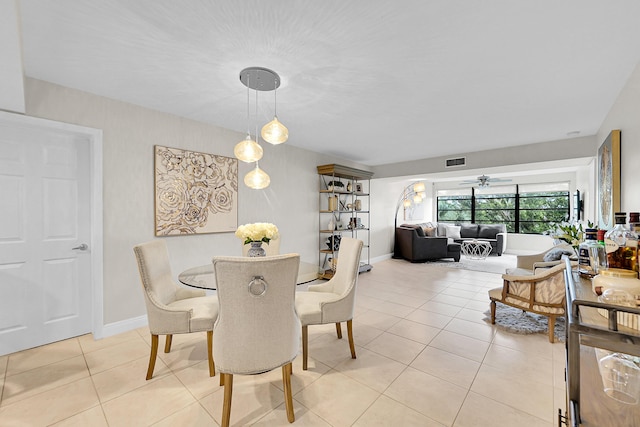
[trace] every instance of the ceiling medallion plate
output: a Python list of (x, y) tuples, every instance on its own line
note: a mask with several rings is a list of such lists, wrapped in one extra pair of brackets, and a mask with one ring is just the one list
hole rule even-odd
[(280, 85), (280, 78), (277, 73), (269, 69), (261, 67), (249, 67), (242, 70), (239, 76), (242, 83), (251, 89), (262, 91), (271, 91), (277, 89)]

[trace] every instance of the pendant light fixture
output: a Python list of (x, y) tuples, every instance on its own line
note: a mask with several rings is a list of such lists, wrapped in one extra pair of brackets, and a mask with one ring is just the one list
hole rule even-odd
[[(260, 67), (249, 67), (242, 70), (239, 76), (241, 81), (247, 88), (247, 115), (248, 129), (246, 139), (240, 142), (235, 146), (234, 151), (235, 156), (240, 160), (246, 162), (256, 162), (255, 169), (246, 174), (243, 182), (249, 187), (255, 189), (262, 189), (267, 187), (270, 183), (270, 179), (267, 173), (260, 169), (257, 161), (261, 159), (263, 155), (263, 148), (258, 144), (257, 122), (256, 125), (256, 141), (252, 141), (249, 129), (249, 124), (250, 120), (249, 115), (249, 89), (256, 90), (256, 122), (258, 114), (258, 91), (267, 91), (276, 90), (280, 85), (280, 79), (277, 73), (271, 70)], [(277, 116), (275, 116), (273, 121), (264, 126), (262, 130), (263, 139), (273, 144), (279, 144), (285, 142), (288, 137), (288, 129), (277, 120)]]
[(277, 89), (280, 85), (279, 78), (277, 82), (274, 89), (274, 119), (270, 122), (263, 126), (261, 133), (263, 139), (271, 144), (276, 145), (286, 142), (288, 138), (288, 129), (278, 120), (277, 113)]
[[(249, 100), (249, 84), (247, 84), (247, 135), (245, 139), (234, 146), (234, 155), (241, 161), (249, 163), (257, 161), (261, 159), (263, 155), (263, 149), (256, 141), (252, 140), (249, 129), (250, 125)], [(251, 76), (247, 76), (248, 80)]]
[(260, 168), (257, 161), (254, 169), (245, 175), (244, 180), (245, 185), (253, 189), (263, 189), (269, 186), (270, 182), (270, 177)]

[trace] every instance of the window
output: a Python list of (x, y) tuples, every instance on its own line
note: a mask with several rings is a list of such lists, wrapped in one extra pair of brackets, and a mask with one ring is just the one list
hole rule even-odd
[(569, 183), (558, 183), (499, 186), (475, 189), (453, 190), (440, 190), (437, 194), (437, 220), (441, 222), (472, 223), (484, 224), (501, 223), (505, 224), (508, 232), (516, 233), (541, 234), (549, 229), (549, 222), (560, 222), (567, 219), (570, 213), (570, 204)]
[(438, 191), (437, 202), (437, 222), (472, 223), (472, 193), (471, 189), (465, 189), (463, 190), (442, 190)]
[(532, 233), (541, 234), (549, 229), (549, 223), (562, 221), (568, 219), (570, 212), (570, 200), (569, 187), (568, 183), (554, 183), (550, 184), (521, 185), (519, 193), (519, 233)]
[(513, 185), (501, 186), (478, 189), (474, 191), (475, 199), (475, 212), (474, 223), (483, 224), (488, 224), (505, 223), (508, 232), (516, 232), (516, 203), (517, 187)]

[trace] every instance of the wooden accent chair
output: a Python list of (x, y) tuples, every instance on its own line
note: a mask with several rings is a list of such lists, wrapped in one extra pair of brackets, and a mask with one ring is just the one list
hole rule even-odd
[(514, 275), (506, 274), (502, 275), (503, 281), (503, 286), (489, 291), (491, 314), (491, 323), (495, 325), (496, 307), (496, 302), (548, 317), (549, 341), (554, 343), (554, 328), (556, 318), (565, 314), (565, 285), (564, 278), (565, 262), (551, 268), (540, 270), (534, 275)]
[(308, 325), (336, 323), (337, 338), (342, 339), (341, 322), (346, 322), (349, 343), (352, 359), (356, 358), (352, 327), (355, 299), (355, 295), (359, 269), (360, 258), (363, 242), (353, 238), (344, 237), (341, 241), (339, 252), (339, 258), (336, 271), (333, 277), (325, 283), (309, 286), (307, 292), (296, 292), (295, 307), (302, 323), (303, 370), (307, 370), (308, 350)]
[(210, 376), (215, 376), (215, 368), (212, 350), (214, 323), (218, 316), (218, 301), (216, 296), (206, 296), (205, 290), (188, 289), (179, 287), (174, 281), (170, 267), (168, 251), (164, 240), (155, 240), (150, 242), (138, 245), (133, 248), (137, 261), (143, 289), (152, 341), (150, 359), (146, 379), (152, 378), (158, 351), (159, 335), (166, 335), (164, 353), (170, 353), (173, 334), (189, 333), (207, 331), (207, 339), (209, 370)]
[(214, 257), (213, 261), (219, 301), (219, 316), (215, 325), (216, 343), (214, 354), (224, 391), (222, 426), (228, 426), (230, 422), (233, 380), (233, 374), (251, 375), (270, 371), (278, 367), (282, 367), (282, 372), (287, 418), (290, 423), (295, 421), (291, 387), (292, 362), (297, 356), (300, 346), (300, 323), (294, 305), (296, 282), (299, 265), (299, 255), (295, 254), (273, 256), (249, 258), (243, 257)]

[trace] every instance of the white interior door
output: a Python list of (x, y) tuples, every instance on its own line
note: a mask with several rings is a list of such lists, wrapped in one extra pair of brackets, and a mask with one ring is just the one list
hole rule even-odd
[(17, 125), (0, 121), (0, 355), (91, 332), (92, 320), (91, 209), (91, 161), (89, 144), (76, 134), (50, 129)]

